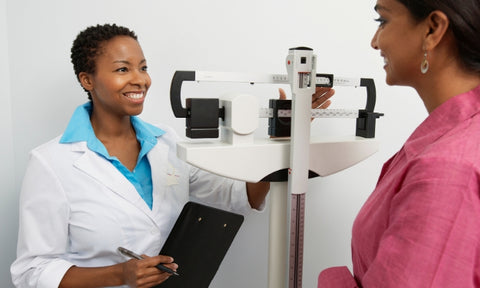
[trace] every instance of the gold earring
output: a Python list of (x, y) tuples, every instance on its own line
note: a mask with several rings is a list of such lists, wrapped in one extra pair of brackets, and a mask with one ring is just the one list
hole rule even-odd
[(425, 50), (424, 55), (424, 57), (422, 62), (420, 68), (422, 74), (426, 74), (429, 68), (429, 63), (427, 59), (427, 53)]

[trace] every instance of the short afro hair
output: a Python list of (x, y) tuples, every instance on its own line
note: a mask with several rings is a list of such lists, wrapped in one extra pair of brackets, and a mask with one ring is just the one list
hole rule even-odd
[[(117, 36), (128, 36), (138, 41), (136, 34), (126, 27), (118, 26), (115, 24), (106, 24), (102, 25), (98, 25), (89, 27), (79, 33), (73, 43), (71, 50), (71, 60), (77, 80), (79, 80), (79, 73), (84, 72), (91, 74), (95, 73), (96, 69), (95, 64), (96, 57), (101, 54), (102, 45), (107, 41)], [(90, 93), (84, 89), (88, 94), (90, 100), (91, 98)]]

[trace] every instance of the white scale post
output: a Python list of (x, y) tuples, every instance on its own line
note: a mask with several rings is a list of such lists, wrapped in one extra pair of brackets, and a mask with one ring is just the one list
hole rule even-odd
[(286, 61), (286, 65), (292, 92), (291, 142), (290, 151), (290, 167), (288, 171), (288, 191), (292, 198), (290, 205), (290, 231), (289, 260), (289, 288), (302, 288), (303, 257), (303, 245), (305, 194), (308, 190), (308, 183), (309, 163), (310, 155), (309, 150), (310, 142), (311, 100), (316, 88), (315, 82), (316, 76), (316, 59), (311, 49), (291, 49)]
[[(187, 118), (187, 136), (191, 138), (220, 138), (210, 141), (191, 141), (177, 143), (177, 156), (188, 163), (215, 174), (248, 182), (256, 182), (270, 179), (269, 176), (284, 171), (288, 171), (288, 181), (272, 180), (270, 192), (270, 212), (268, 288), (302, 288), (304, 219), (305, 215), (305, 195), (308, 189), (309, 172), (322, 176), (327, 176), (349, 167), (367, 158), (378, 150), (378, 142), (373, 138), (375, 119), (383, 115), (373, 112), (375, 101), (375, 90), (373, 80), (340, 78), (336, 79), (316, 74), (316, 57), (311, 48), (299, 47), (290, 49), (286, 59), (287, 75), (277, 74), (250, 74), (196, 71), (177, 71), (172, 79), (171, 94), (172, 109), (176, 117)], [(183, 81), (212, 82), (228, 82), (278, 84), (290, 84), (292, 93), (291, 110), (277, 110), (259, 108), (256, 97), (244, 94), (230, 94), (218, 99), (187, 98), (187, 109), (181, 106), (181, 88)], [(311, 110), (311, 100), (316, 86), (320, 86), (366, 86), (368, 95), (366, 109), (356, 111), (325, 109), (327, 110)], [(310, 137), (311, 117), (342, 117), (357, 118), (357, 135), (330, 138)], [(273, 118), (275, 113), (280, 117), (291, 117), (290, 138), (281, 140), (273, 138), (255, 139), (253, 134), (257, 128), (259, 116)], [(220, 117), (220, 125), (220, 134), (218, 130)]]

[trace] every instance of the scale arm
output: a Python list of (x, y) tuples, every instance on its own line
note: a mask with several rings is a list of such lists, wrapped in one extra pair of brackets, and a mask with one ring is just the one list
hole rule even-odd
[(171, 106), (175, 117), (180, 118), (187, 118), (187, 109), (182, 106), (181, 99), (181, 91), (182, 85), (184, 81), (195, 81), (195, 71), (175, 71), (171, 84), (170, 95)]
[(376, 89), (375, 84), (373, 79), (369, 78), (361, 78), (360, 81), (360, 86), (365, 87), (366, 87), (367, 97), (366, 105), (365, 110), (370, 112), (374, 112), (374, 108), (376, 103)]
[(360, 82), (360, 86), (366, 87), (367, 97), (366, 105), (365, 109), (359, 111), (359, 115), (356, 122), (356, 136), (367, 138), (375, 138), (375, 129), (376, 119), (384, 115), (383, 113), (374, 112), (374, 108), (376, 103), (376, 89), (375, 84), (373, 79), (369, 78), (361, 78)]
[[(224, 108), (220, 106), (220, 101), (216, 98), (186, 98), (186, 107), (182, 107), (181, 89), (184, 81), (207, 82), (228, 82), (257, 84), (289, 84), (288, 74), (253, 74), (229, 72), (193, 71), (182, 71), (180, 70), (175, 72), (171, 82), (170, 97), (171, 107), (176, 118), (187, 118), (186, 129), (186, 135), (190, 138), (217, 138), (219, 135), (219, 118), (224, 120), (225, 114)], [(324, 74), (316, 73), (315, 86), (320, 87), (349, 86), (360, 86), (366, 88), (367, 99), (365, 109), (358, 110), (358, 117), (356, 123), (356, 136), (367, 138), (375, 138), (375, 123), (377, 118), (383, 116), (383, 114), (374, 112), (376, 100), (376, 87), (373, 79), (369, 78), (350, 78), (336, 77), (332, 74)], [(284, 127), (283, 129), (289, 132), (291, 127)], [(279, 135), (271, 134), (277, 136), (289, 136), (287, 135)], [(274, 127), (283, 127), (278, 124)], [(272, 119), (273, 123), (278, 119)]]

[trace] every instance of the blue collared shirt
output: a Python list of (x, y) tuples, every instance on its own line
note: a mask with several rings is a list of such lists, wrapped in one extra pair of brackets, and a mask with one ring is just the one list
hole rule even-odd
[(60, 140), (60, 143), (71, 143), (75, 142), (86, 141), (87, 147), (91, 150), (106, 158), (133, 184), (140, 195), (152, 210), (153, 198), (152, 194), (153, 190), (151, 171), (151, 167), (146, 156), (149, 151), (157, 144), (157, 137), (163, 135), (164, 131), (154, 126), (143, 121), (139, 117), (131, 116), (131, 123), (136, 132), (136, 137), (142, 147), (138, 156), (136, 167), (131, 171), (124, 166), (115, 156), (110, 156), (106, 148), (100, 140), (96, 137), (90, 121), (90, 116), (92, 109), (92, 103), (89, 102), (77, 107), (65, 131)]

